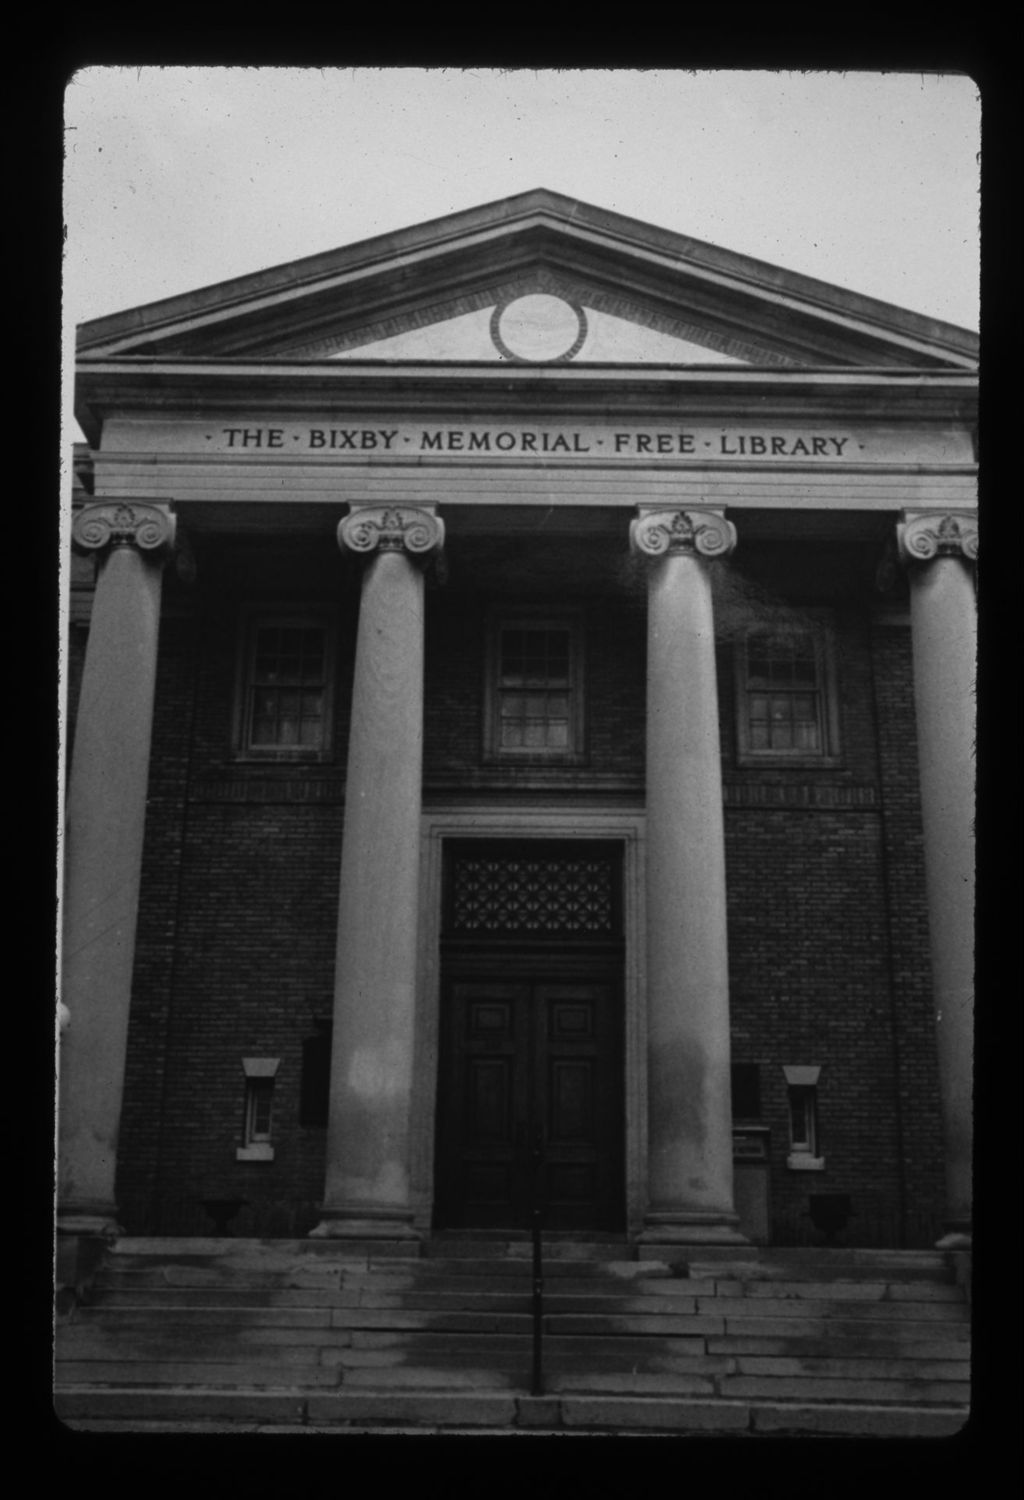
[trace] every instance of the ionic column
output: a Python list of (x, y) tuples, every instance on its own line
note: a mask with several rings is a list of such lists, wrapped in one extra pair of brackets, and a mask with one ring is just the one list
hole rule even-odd
[(175, 520), (164, 508), (132, 501), (89, 505), (73, 520), (72, 539), (75, 550), (97, 554), (98, 570), (76, 724), (67, 801), (62, 966), (63, 1005), (60, 1072), (58, 1225), (63, 1234), (84, 1235), (116, 1230), (115, 1179), (118, 1133), (122, 1101), (146, 806), (163, 564), (175, 539)]
[(444, 526), (429, 510), (361, 507), (339, 524), (339, 545), (368, 558), (362, 584), (351, 717), (340, 884), (325, 1197), (316, 1236), (413, 1237), (410, 1177), (414, 1029), (416, 1002), (418, 901), (422, 758), (424, 609), (423, 561), (443, 544)]
[(646, 894), (647, 923), (649, 1204), (642, 1239), (653, 1242), (741, 1242), (733, 1205), (729, 1012), (723, 807), (711, 584), (706, 559), (728, 555), (735, 544), (735, 528), (716, 511), (673, 510), (644, 513), (631, 525), (631, 546), (650, 559), (648, 587)]
[(739, 1242), (732, 1196), (732, 1138), (724, 832), (711, 582), (706, 560), (727, 555), (735, 545), (736, 529), (717, 512), (673, 510), (643, 513), (631, 526), (631, 545), (651, 560), (648, 583), (647, 718), (647, 921), (649, 1202), (644, 1240), (666, 1242)]
[(973, 567), (978, 551), (977, 519), (973, 513), (906, 512), (897, 530), (898, 547), (909, 572), (913, 660), (926, 880), (946, 1174), (946, 1236), (938, 1243), (946, 1249), (970, 1244), (971, 1218), (974, 926), (974, 695), (977, 627)]

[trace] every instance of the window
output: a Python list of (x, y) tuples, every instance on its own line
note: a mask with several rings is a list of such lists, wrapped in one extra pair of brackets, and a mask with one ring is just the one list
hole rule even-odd
[(761, 1113), (760, 1090), (760, 1069), (758, 1063), (733, 1063), (731, 1067), (731, 1081), (732, 1115), (735, 1120), (759, 1120)]
[(245, 1081), (243, 1128), (243, 1145), (236, 1150), (236, 1159), (250, 1161), (273, 1161), (274, 1150), (271, 1140), (275, 1078), (280, 1060), (276, 1058), (244, 1058), (242, 1062)]
[(329, 751), (331, 722), (332, 637), (325, 615), (250, 615), (245, 622), (236, 742), (242, 756), (266, 759), (323, 759)]
[(787, 1164), (792, 1170), (823, 1170), (826, 1163), (820, 1153), (817, 1092), (820, 1068), (816, 1066), (788, 1066), (784, 1068), (787, 1083), (790, 1147)]
[(328, 1123), (332, 1026), (330, 1021), (315, 1021), (315, 1035), (306, 1037), (302, 1043), (302, 1066), (300, 1084), (299, 1126), (310, 1128), (325, 1128)]
[(247, 1090), (247, 1103), (245, 1137), (247, 1144), (270, 1141), (270, 1134), (273, 1091), (274, 1086), (273, 1079), (260, 1079), (250, 1080)]
[(839, 748), (838, 715), (831, 639), (822, 625), (809, 619), (783, 628), (756, 628), (749, 630), (738, 652), (737, 689), (737, 718), (740, 761), (749, 763), (804, 764), (836, 764)]
[(514, 760), (579, 761), (582, 751), (582, 639), (578, 620), (508, 616), (493, 621), (490, 639), (488, 686), (488, 753), (493, 758)]

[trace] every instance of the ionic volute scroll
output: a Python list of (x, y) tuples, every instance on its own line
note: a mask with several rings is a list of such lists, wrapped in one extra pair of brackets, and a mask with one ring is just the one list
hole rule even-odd
[(679, 508), (644, 512), (631, 522), (630, 541), (632, 549), (651, 557), (659, 557), (671, 553), (687, 553), (709, 558), (725, 557), (735, 548), (737, 538), (736, 527), (717, 511)]
[(149, 554), (160, 555), (169, 553), (174, 546), (176, 533), (176, 518), (166, 507), (133, 500), (102, 502), (86, 505), (74, 516), (71, 533), (73, 550), (87, 555), (102, 553), (109, 549), (128, 546)]
[(896, 537), (900, 558), (904, 563), (917, 562), (929, 562), (936, 558), (957, 557), (974, 564), (978, 557), (978, 523), (976, 513), (968, 511), (958, 512), (905, 512), (903, 521), (896, 526)]
[(444, 523), (429, 509), (404, 506), (368, 506), (355, 509), (339, 523), (337, 533), (340, 549), (364, 555), (380, 552), (404, 552), (414, 559), (436, 558), (443, 546), (445, 532)]

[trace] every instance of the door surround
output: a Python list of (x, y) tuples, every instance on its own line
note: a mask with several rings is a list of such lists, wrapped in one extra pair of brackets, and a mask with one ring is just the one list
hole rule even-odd
[(414, 1073), (412, 1181), (417, 1228), (427, 1235), (433, 1218), (435, 1128), (440, 1036), (442, 887), (444, 840), (552, 840), (577, 843), (595, 840), (622, 844), (623, 961), (625, 1132), (624, 1155), (627, 1232), (632, 1235), (640, 1231), (646, 1206), (647, 1161), (646, 1116), (646, 1026), (644, 970), (644, 815), (632, 811), (523, 809), (489, 805), (468, 808), (463, 804), (457, 807), (433, 806), (423, 812), (422, 823), (418, 947), (419, 953), (416, 1058)]

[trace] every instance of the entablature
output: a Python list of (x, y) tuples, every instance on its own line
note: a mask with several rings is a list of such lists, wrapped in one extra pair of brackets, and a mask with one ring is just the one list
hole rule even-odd
[(80, 359), (77, 376), (76, 415), (93, 447), (101, 446), (105, 424), (113, 417), (159, 412), (178, 415), (214, 412), (268, 421), (311, 412), (373, 413), (383, 411), (438, 423), (483, 419), (643, 419), (697, 417), (707, 420), (746, 417), (755, 409), (758, 421), (791, 419), (870, 420), (952, 423), (968, 428), (976, 421), (978, 379), (973, 372), (898, 370), (773, 369), (727, 366), (554, 366), (432, 363), (237, 361), (123, 358)]

